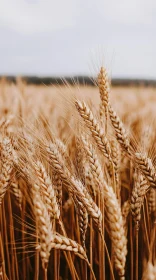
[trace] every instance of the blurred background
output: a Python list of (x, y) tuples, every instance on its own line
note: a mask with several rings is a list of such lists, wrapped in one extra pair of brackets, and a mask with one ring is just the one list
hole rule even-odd
[(127, 78), (156, 79), (156, 0), (133, 0), (129, 1), (125, 0), (111, 0), (107, 1), (101, 0), (68, 0), (64, 1), (60, 0), (55, 1), (49, 0), (0, 0), (0, 75), (66, 76), (77, 75), (90, 75), (102, 63), (107, 66), (113, 78)]

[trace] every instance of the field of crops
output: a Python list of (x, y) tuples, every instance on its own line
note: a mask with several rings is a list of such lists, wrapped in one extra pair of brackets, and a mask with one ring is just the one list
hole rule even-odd
[(112, 87), (105, 69), (101, 67), (94, 86), (82, 86), (75, 82), (72, 86), (67, 83), (63, 86), (28, 85), (18, 78), (17, 83), (6, 82), (3, 78), (0, 82), (0, 226), (0, 279), (9, 280), (31, 279), (38, 280), (65, 280), (69, 279), (78, 280), (129, 280), (156, 280), (156, 147), (156, 88), (139, 86), (119, 87)]

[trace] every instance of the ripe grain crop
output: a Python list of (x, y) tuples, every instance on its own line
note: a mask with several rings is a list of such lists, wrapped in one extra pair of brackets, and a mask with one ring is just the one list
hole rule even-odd
[(156, 178), (156, 148), (155, 144), (156, 114), (155, 108), (156, 102), (155, 88), (142, 86), (112, 87), (106, 68), (102, 67), (97, 74), (97, 85), (93, 86), (68, 85), (60, 86), (35, 86), (18, 79), (15, 83), (7, 82), (3, 78), (0, 82), (0, 218), (0, 279), (18, 280), (22, 279), (47, 280), (51, 279), (58, 280), (74, 279), (97, 280), (123, 280), (156, 279)]

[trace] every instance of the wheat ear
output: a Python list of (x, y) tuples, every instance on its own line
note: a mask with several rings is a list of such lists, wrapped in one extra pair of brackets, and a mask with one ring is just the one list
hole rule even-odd
[(84, 147), (87, 153), (87, 155), (89, 162), (92, 174), (93, 178), (94, 177), (99, 189), (100, 193), (102, 194), (103, 177), (103, 173), (101, 167), (99, 163), (98, 158), (95, 152), (91, 143), (88, 143), (88, 140), (87, 142), (83, 136), (82, 141), (84, 145)]
[(12, 147), (10, 139), (8, 137), (4, 138), (2, 142), (1, 157), (1, 166), (0, 183), (0, 207), (3, 199), (7, 190), (9, 184), (11, 173), (13, 169), (13, 164), (12, 151)]
[(109, 106), (109, 114), (112, 125), (113, 126), (115, 131), (116, 137), (121, 146), (125, 151), (129, 152), (129, 141), (128, 136), (125, 129), (123, 124), (119, 117), (114, 110), (110, 104)]
[(99, 124), (93, 115), (92, 111), (90, 109), (85, 103), (85, 102), (76, 101), (75, 104), (76, 107), (80, 115), (83, 119), (85, 121), (86, 125), (90, 131), (99, 149), (105, 157), (109, 159), (112, 163), (111, 152), (111, 150), (109, 142)]
[(97, 191), (96, 184), (95, 184), (91, 169), (89, 165), (88, 163), (88, 165), (86, 164), (84, 168), (85, 170), (84, 169), (85, 175), (85, 185), (87, 189), (93, 198), (95, 198), (97, 193)]
[(51, 249), (57, 249), (69, 251), (73, 252), (81, 258), (85, 260), (87, 260), (87, 256), (85, 251), (82, 246), (77, 243), (77, 242), (73, 240), (63, 236), (57, 233), (53, 233), (51, 237), (51, 241), (50, 243)]
[(120, 161), (120, 156), (121, 158), (119, 146), (118, 142), (114, 139), (111, 141), (111, 144), (112, 158), (114, 165), (115, 177), (117, 185), (118, 185), (119, 181), (119, 177)]
[(81, 202), (74, 197), (75, 198), (73, 198), (76, 205), (76, 211), (78, 215), (78, 219), (80, 232), (81, 236), (82, 244), (83, 248), (85, 248), (86, 230), (87, 232), (88, 222), (88, 214), (87, 210), (82, 203), (83, 202)]
[(113, 188), (109, 186), (108, 186), (105, 181), (104, 188), (105, 208), (105, 215), (107, 216), (108, 224), (109, 222), (110, 237), (112, 241), (114, 253), (114, 259), (115, 267), (121, 279), (126, 279), (124, 278), (125, 272), (125, 267), (127, 251), (127, 240), (125, 235), (125, 231), (124, 224), (121, 211), (121, 208), (114, 192)]
[(44, 269), (47, 269), (49, 259), (50, 255), (51, 247), (52, 225), (50, 219), (47, 209), (43, 202), (39, 193), (39, 189), (38, 185), (34, 184), (33, 186), (32, 184), (32, 190), (34, 207), (33, 208), (35, 214), (37, 225), (37, 229), (40, 245), (40, 254), (42, 262), (42, 265)]
[(140, 222), (141, 218), (141, 208), (147, 191), (149, 187), (145, 178), (140, 174), (136, 173), (134, 184), (134, 185), (131, 196), (131, 209), (132, 215), (134, 219), (135, 223)]
[(33, 165), (37, 175), (37, 178), (43, 198), (43, 202), (44, 201), (50, 215), (52, 219), (58, 219), (59, 221), (60, 215), (60, 211), (59, 207), (57, 203), (57, 200), (53, 186), (50, 178), (46, 171), (46, 170), (43, 164), (38, 160), (33, 164)]
[(109, 81), (108, 74), (105, 68), (103, 67), (101, 67), (98, 77), (98, 84), (100, 95), (101, 101), (100, 112), (100, 116), (103, 121), (103, 113), (105, 113), (106, 121), (106, 129), (107, 131), (107, 126), (108, 112), (109, 96), (110, 90), (110, 86)]
[(127, 218), (129, 214), (130, 210), (130, 201), (128, 200), (126, 201), (125, 201), (122, 207), (122, 211), (123, 223), (125, 231), (126, 236), (127, 234)]
[(156, 190), (152, 188), (149, 189), (151, 190), (149, 190), (147, 195), (148, 203), (149, 214), (153, 215), (152, 216), (156, 217)]
[(61, 210), (62, 204), (62, 182), (58, 174), (56, 172), (53, 176), (52, 181), (53, 183), (56, 196), (58, 205)]
[(20, 208), (21, 208), (22, 202), (22, 193), (20, 188), (19, 187), (18, 181), (14, 178), (11, 182), (11, 183), (10, 187), (15, 197)]
[(152, 163), (151, 159), (146, 156), (145, 154), (139, 153), (135, 153), (135, 157), (134, 159), (139, 168), (149, 183), (151, 187), (152, 187), (156, 188), (156, 171)]
[(46, 147), (46, 149), (49, 155), (49, 159), (51, 164), (56, 172), (60, 175), (61, 179), (63, 180), (65, 184), (68, 188), (68, 191), (77, 196), (78, 200), (82, 202), (86, 208), (88, 212), (95, 220), (99, 218), (101, 222), (101, 218), (102, 218), (100, 210), (92, 199), (87, 191), (83, 186), (81, 182), (76, 179), (72, 176), (71, 177), (70, 171), (66, 168), (67, 167), (62, 165), (62, 161), (56, 146), (52, 144), (50, 146)]
[(97, 179), (97, 181), (101, 186), (103, 188), (104, 196), (105, 214), (106, 212), (107, 219), (109, 223), (110, 233), (110, 237), (113, 243), (114, 255), (115, 266), (120, 276), (124, 277), (125, 271), (125, 266), (127, 250), (127, 240), (125, 234), (124, 223), (122, 218), (121, 209), (121, 208), (114, 192), (112, 188), (108, 186), (103, 177), (103, 174), (101, 166), (98, 160), (98, 158), (93, 150), (93, 149), (83, 138), (83, 143), (84, 141), (85, 145), (91, 166), (91, 169)]

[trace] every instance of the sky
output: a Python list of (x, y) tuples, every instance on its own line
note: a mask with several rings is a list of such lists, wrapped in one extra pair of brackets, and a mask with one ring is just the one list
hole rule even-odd
[(156, 1), (154, 0), (88, 0), (4, 0), (0, 0), (0, 75), (26, 75), (49, 76), (95, 75), (101, 65), (107, 67), (112, 77), (127, 78), (139, 78), (156, 79)]

